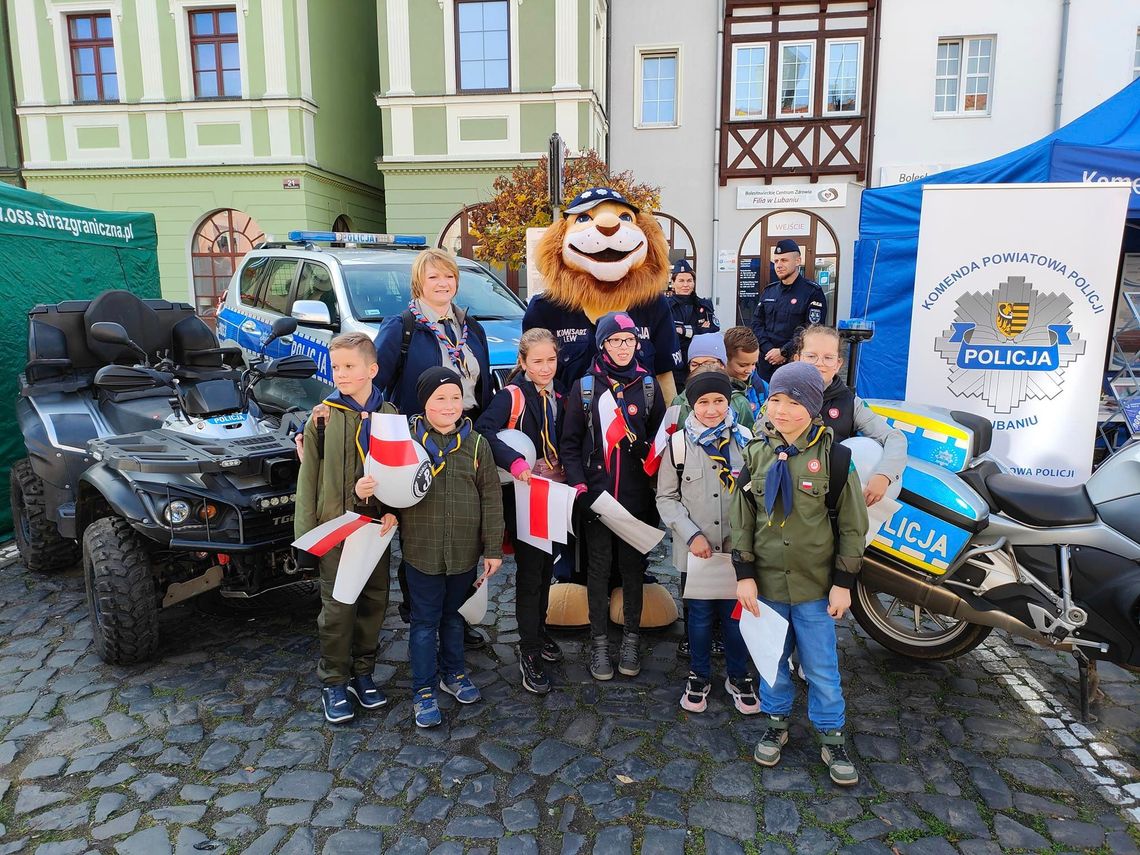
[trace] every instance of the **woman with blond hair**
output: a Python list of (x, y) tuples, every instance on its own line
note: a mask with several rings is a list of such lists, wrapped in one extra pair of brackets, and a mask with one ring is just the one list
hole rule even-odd
[(442, 249), (427, 249), (418, 254), (411, 268), (411, 299), (405, 312), (384, 319), (375, 341), (379, 371), (374, 381), (401, 413), (414, 413), (417, 407), (416, 380), (427, 368), (443, 367), (456, 371), (462, 382), (464, 416), (475, 419), (490, 401), (493, 393), (487, 338), (482, 326), (455, 302), (459, 281), (459, 269), (453, 257)]

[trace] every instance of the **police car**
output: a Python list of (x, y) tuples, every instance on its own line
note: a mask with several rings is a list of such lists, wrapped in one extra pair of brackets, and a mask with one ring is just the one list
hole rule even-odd
[[(288, 244), (271, 243), (248, 253), (242, 260), (218, 309), (216, 330), (221, 341), (240, 345), (247, 358), (259, 353), (275, 319), (290, 315), (299, 319), (298, 329), (290, 338), (271, 342), (265, 353), (272, 358), (298, 352), (316, 361), (319, 373), (311, 380), (266, 381), (259, 387), (258, 400), (283, 407), (309, 407), (331, 392), (332, 383), (328, 344), (338, 332), (361, 331), (374, 339), (383, 319), (403, 311), (411, 300), (411, 262), (427, 244), (422, 236), (293, 231)], [(481, 323), (487, 334), (492, 369), (497, 389), (515, 364), (525, 304), (480, 264), (467, 259), (456, 258), (460, 274), (456, 302)], [(321, 246), (334, 243), (346, 246)]]

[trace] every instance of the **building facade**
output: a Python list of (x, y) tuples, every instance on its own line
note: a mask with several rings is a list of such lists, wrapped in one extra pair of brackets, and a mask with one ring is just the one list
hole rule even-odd
[(390, 231), (420, 234), (460, 249), (464, 208), (489, 200), (494, 179), (518, 163), (534, 163), (547, 152), (549, 136), (557, 130), (572, 153), (592, 148), (606, 158), (608, 127), (606, 104), (607, 0), (377, 0), (377, 15), (380, 38), (379, 90), (374, 101), (382, 124), (383, 153), (375, 167), (383, 175)]
[(375, 7), (365, 2), (342, 3), (329, 15), (328, 4), (302, 0), (6, 0), (24, 175), (28, 188), (89, 207), (154, 212), (159, 236), (159, 263), (164, 297), (192, 302), (208, 316), (241, 256), (260, 240), (279, 239), (295, 228), (384, 230), (383, 196), (375, 162), (380, 149), (380, 120), (371, 102), (379, 83)]
[(636, 0), (616, 6), (611, 37), (613, 50), (611, 156), (614, 169), (632, 169), (639, 179), (662, 186), (662, 210), (682, 222), (694, 239), (699, 292), (713, 297), (722, 324), (748, 323), (767, 276), (771, 250), (781, 238), (794, 238), (800, 246), (806, 275), (820, 282), (839, 316), (847, 314), (846, 298), (851, 246), (857, 234), (859, 197), (869, 169), (874, 111), (878, 6), (877, 2), (807, 3), (790, 0), (762, 3), (739, 0), (694, 4), (676, 0)]
[(997, 156), (1039, 139), (1111, 97), (1140, 74), (1140, 4), (1129, 0), (1084, 0), (1077, 2), (1026, 0), (959, 0), (953, 4), (929, 0), (886, 0), (883, 4), (872, 186), (894, 184)]

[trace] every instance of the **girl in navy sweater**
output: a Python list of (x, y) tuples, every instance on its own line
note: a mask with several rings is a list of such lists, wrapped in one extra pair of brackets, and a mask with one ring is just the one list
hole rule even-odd
[[(529, 483), (532, 474), (558, 481), (565, 481), (565, 474), (557, 451), (565, 412), (563, 396), (555, 390), (554, 379), (558, 364), (557, 342), (549, 330), (533, 327), (520, 337), (518, 363), (507, 385), (497, 393), (474, 427), (489, 441), (497, 465), (519, 481)], [(539, 695), (549, 693), (551, 686), (542, 663), (561, 661), (563, 652), (547, 632), (545, 620), (548, 608), (554, 556), (515, 537), (516, 519), (514, 513), (507, 513), (506, 523), (514, 541), (516, 561), (516, 615), (520, 638), (519, 665), (524, 689)], [(521, 430), (531, 441), (536, 449), (536, 461), (532, 471), (523, 454), (498, 438), (498, 432), (505, 429)], [(509, 484), (503, 489), (509, 507), (513, 508), (513, 487)]]

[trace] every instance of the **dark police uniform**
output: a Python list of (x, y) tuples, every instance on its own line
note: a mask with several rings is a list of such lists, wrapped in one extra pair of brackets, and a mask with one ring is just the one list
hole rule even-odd
[[(762, 291), (750, 326), (760, 342), (760, 359), (756, 370), (765, 381), (769, 380), (777, 367), (767, 362), (765, 356), (772, 348), (778, 348), (787, 360), (793, 355), (795, 336), (798, 330), (811, 324), (824, 323), (827, 316), (826, 297), (819, 285), (803, 276), (802, 270), (789, 286), (778, 280), (772, 282)], [(788, 240), (777, 244), (776, 252), (799, 251), (794, 241)]]
[[(711, 299), (701, 298), (695, 292), (685, 297), (669, 291), (666, 296), (680, 343), (681, 353), (681, 363), (673, 372), (678, 389), (682, 388), (688, 375), (688, 350), (693, 337), (700, 334), (720, 332), (720, 327)], [(681, 258), (673, 267), (674, 278), (678, 273), (695, 273), (687, 260)]]
[[(557, 379), (568, 387), (587, 373), (597, 352), (595, 336), (596, 328), (583, 311), (568, 308), (555, 303), (540, 293), (529, 301), (522, 323), (523, 332), (534, 327), (549, 329), (557, 339), (559, 349)], [(681, 351), (668, 304), (663, 294), (650, 303), (625, 310), (637, 326), (638, 345), (636, 359), (641, 366), (654, 375), (671, 371), (681, 364)]]

